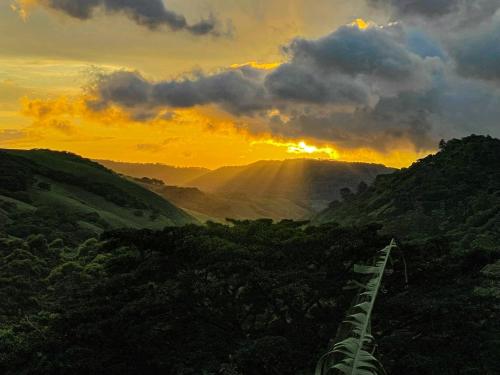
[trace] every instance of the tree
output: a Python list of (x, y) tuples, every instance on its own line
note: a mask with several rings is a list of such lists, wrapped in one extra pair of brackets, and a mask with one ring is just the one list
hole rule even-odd
[(365, 181), (361, 181), (358, 185), (357, 189), (357, 193), (360, 194), (361, 194), (368, 190), (368, 186)]
[(343, 201), (349, 201), (353, 196), (354, 195), (350, 188), (346, 187), (345, 187), (340, 190), (340, 194), (342, 198)]

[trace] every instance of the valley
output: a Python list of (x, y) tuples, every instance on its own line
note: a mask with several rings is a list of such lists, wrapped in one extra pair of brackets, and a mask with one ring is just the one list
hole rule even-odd
[[(311, 218), (335, 199), (340, 199), (342, 188), (356, 193), (360, 185), (371, 183), (377, 175), (389, 173), (395, 170), (381, 165), (361, 163), (348, 163), (322, 160), (301, 159), (280, 161), (260, 161), (249, 165), (224, 167), (211, 171), (204, 171), (195, 177), (179, 180), (177, 176), (182, 173), (192, 175), (193, 169), (155, 165), (153, 171), (149, 165), (103, 162), (103, 164), (119, 173), (137, 178), (142, 184), (184, 209), (188, 210), (200, 218), (211, 218), (219, 221), (227, 219), (247, 219), (270, 218), (274, 220), (291, 219), (302, 220)], [(202, 169), (194, 169), (197, 173)]]
[(0, 375), (500, 375), (500, 0), (6, 0), (0, 1)]
[[(277, 180), (275, 162), (257, 173), (254, 166), (242, 168), (255, 173), (241, 175), (240, 166), (195, 177), (200, 188), (169, 186), (155, 177), (124, 177), (96, 163), (72, 154), (39, 150), (28, 151), (2, 150), (0, 154), (2, 232), (0, 236), (0, 296), (4, 302), (0, 308), (0, 371), (8, 375), (21, 372), (42, 374), (65, 373), (155, 374), (197, 373), (196, 367), (209, 374), (309, 374), (351, 307), (355, 292), (345, 288), (359, 277), (352, 271), (367, 263), (394, 238), (392, 254), (372, 319), (378, 349), (374, 353), (389, 374), (494, 374), (498, 367), (499, 297), (499, 169), (500, 141), (490, 137), (472, 136), (442, 143), (441, 150), (404, 169), (376, 176), (372, 184), (338, 194), (320, 184), (315, 190), (305, 184), (284, 190), (281, 180), (292, 176), (280, 171)], [(293, 162), (310, 167), (306, 181), (331, 181), (340, 176), (334, 187), (359, 184), (360, 169), (364, 179), (372, 173), (371, 166), (309, 161)], [(338, 197), (318, 214), (308, 209), (286, 212), (291, 203), (283, 203), (284, 197), (325, 197)], [(312, 221), (248, 219), (255, 215), (312, 216)], [(265, 202), (281, 208), (260, 212)], [(191, 208), (187, 213), (168, 202)], [(201, 211), (210, 212), (214, 217), (200, 217)]]

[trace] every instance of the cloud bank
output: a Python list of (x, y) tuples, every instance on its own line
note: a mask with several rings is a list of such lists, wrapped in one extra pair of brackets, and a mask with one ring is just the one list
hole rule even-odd
[(384, 9), (392, 15), (396, 19), (419, 17), (429, 20), (437, 21), (444, 18), (448, 25), (453, 25), (476, 24), (491, 17), (500, 7), (500, 3), (496, 0), (365, 0), (370, 4), (376, 8)]
[[(214, 106), (232, 115), (236, 127), (253, 134), (269, 134), (273, 136), (300, 139), (305, 137), (334, 143), (345, 148), (367, 147), (386, 152), (395, 144), (403, 142), (411, 144), (415, 150), (432, 150), (439, 139), (466, 135), (472, 133), (486, 133), (500, 137), (500, 43), (500, 14), (498, 1), (426, 0), (370, 0), (373, 5), (386, 7), (388, 12), (399, 15), (402, 20), (382, 25), (356, 23), (340, 27), (324, 37), (313, 39), (297, 38), (283, 48), (286, 61), (269, 69), (250, 64), (221, 70), (212, 74), (197, 74), (178, 80), (150, 81), (137, 72), (121, 71), (99, 77), (94, 86), (88, 106), (95, 112), (116, 106), (129, 112), (133, 118), (146, 121), (169, 109)], [(478, 23), (465, 22), (462, 16), (467, 12), (477, 18)], [(442, 22), (448, 17), (456, 19), (458, 23)]]

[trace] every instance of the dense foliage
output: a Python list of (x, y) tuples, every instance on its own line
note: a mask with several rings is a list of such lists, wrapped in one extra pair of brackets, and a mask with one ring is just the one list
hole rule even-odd
[(424, 242), (431, 238), (441, 237), (454, 243), (456, 249), (497, 249), (500, 241), (500, 140), (489, 137), (474, 135), (460, 140), (456, 139), (441, 143), (441, 151), (417, 162), (409, 168), (398, 171), (392, 174), (379, 176), (371, 187), (354, 195), (346, 196), (343, 202), (333, 202), (329, 208), (318, 216), (317, 222), (327, 222), (332, 221), (347, 225), (376, 222), (382, 224), (386, 233), (395, 233), (404, 237)]
[[(65, 247), (61, 240), (49, 243), (41, 236), (30, 237), (27, 241), (5, 238), (0, 243), (0, 374), (224, 374), (228, 375), (311, 374), (317, 360), (327, 349), (356, 292), (343, 290), (351, 278), (354, 263), (368, 263), (390, 239), (376, 234), (377, 227), (343, 229), (334, 225), (303, 227), (303, 223), (286, 221), (273, 225), (268, 219), (251, 222), (235, 222), (233, 226), (221, 225), (170, 227), (158, 232), (147, 230), (122, 230), (108, 233), (98, 240), (89, 240), (78, 247)], [(429, 374), (496, 374), (499, 359), (498, 270), (494, 265), (499, 253), (475, 252), (463, 257), (452, 256), (446, 244), (434, 243), (422, 248), (401, 246), (401, 253), (394, 252), (394, 272), (385, 276), (384, 291), (377, 305), (372, 330), (379, 344), (378, 355), (390, 374), (424, 375)], [(408, 266), (409, 286), (405, 285), (403, 252)]]
[[(323, 355), (317, 363), (315, 375), (327, 375), (333, 371), (346, 375), (386, 375), (382, 365), (374, 355), (376, 346), (375, 339), (371, 333), (372, 324), (371, 320), (377, 297), (382, 287), (382, 281), (391, 258), (391, 253), (397, 246), (393, 239), (390, 244), (380, 251), (373, 265), (354, 265), (354, 272), (364, 275), (371, 275), (366, 283), (358, 285), (359, 293), (346, 318), (342, 323), (343, 328), (339, 330), (335, 342), (329, 351)], [(353, 281), (354, 286), (358, 282)]]
[[(317, 227), (288, 220), (273, 224), (272, 220), (234, 221), (229, 225), (209, 223), (205, 226), (164, 227), (171, 214), (186, 217), (162, 198), (92, 162), (69, 154), (44, 151), (0, 152), (0, 368), (1, 375), (103, 374), (312, 375), (316, 362), (328, 349), (342, 328), (340, 324), (360, 290), (347, 290), (356, 263), (368, 264), (396, 233), (398, 246), (392, 253), (393, 263), (383, 279), (370, 329), (378, 344), (375, 354), (390, 375), (495, 375), (500, 373), (500, 279), (499, 222), (500, 140), (474, 136), (441, 144), (442, 151), (392, 175), (379, 177), (371, 188), (361, 183), (355, 194), (348, 188), (341, 192), (344, 202), (334, 204), (320, 219), (350, 225), (345, 227), (330, 222)], [(164, 228), (160, 230), (113, 229), (126, 226)], [(122, 204), (118, 200), (136, 197)]]

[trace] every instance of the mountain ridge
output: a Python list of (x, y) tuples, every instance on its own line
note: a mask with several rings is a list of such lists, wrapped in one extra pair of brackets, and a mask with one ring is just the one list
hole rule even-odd
[(118, 173), (137, 178), (147, 177), (159, 179), (170, 185), (181, 185), (185, 182), (191, 179), (204, 174), (210, 172), (210, 169), (199, 167), (179, 167), (161, 163), (139, 163), (125, 162), (108, 160), (92, 159), (96, 162)]
[[(255, 211), (264, 213), (270, 208), (270, 218), (283, 218), (283, 213), (288, 210), (278, 210), (275, 204), (270, 204), (271, 200), (280, 201), (296, 213), (290, 218), (303, 219), (303, 211), (298, 207), (306, 207), (312, 214), (326, 208), (329, 202), (341, 196), (340, 190), (344, 188), (356, 190), (361, 183), (371, 183), (379, 173), (391, 173), (394, 169), (378, 164), (364, 163), (360, 162), (356, 163), (328, 160), (314, 159), (287, 159), (285, 160), (263, 160), (241, 166), (225, 166), (214, 170), (202, 172), (198, 169), (196, 178), (178, 180), (165, 174), (154, 173), (146, 166), (139, 164), (125, 166), (111, 163), (105, 164), (111, 168), (116, 167), (115, 171), (139, 179), (145, 177), (150, 179), (161, 180), (166, 186), (177, 186), (187, 188), (194, 187), (209, 195), (216, 195), (218, 200), (236, 196), (240, 202), (232, 202), (238, 206), (244, 197), (248, 198), (247, 207), (257, 201), (257, 206), (265, 209)], [(215, 215), (205, 206), (202, 213), (214, 216), (221, 217), (220, 213)], [(247, 217), (236, 216), (242, 218), (259, 218), (253, 213)], [(176, 170), (164, 165), (164, 171)], [(191, 209), (194, 207), (183, 207)]]
[(213, 221), (224, 222), (228, 219), (245, 220), (253, 220), (263, 218), (267, 218), (279, 221), (287, 219), (304, 220), (311, 218), (315, 212), (305, 205), (282, 198), (249, 197), (243, 194), (234, 193), (230, 194), (206, 193), (195, 187), (170, 186), (145, 178), (140, 179), (134, 178), (139, 183), (187, 211), (200, 220), (205, 221), (209, 220)]
[(315, 223), (337, 222), (343, 225), (360, 225), (374, 222), (383, 225), (385, 232), (416, 239), (424, 240), (432, 237), (445, 236), (458, 243), (461, 248), (484, 246), (494, 248), (500, 238), (500, 234), (496, 228), (500, 227), (500, 140), (487, 136), (473, 136), (441, 142), (439, 152), (421, 159), (408, 168), (386, 175), (379, 176), (366, 191), (348, 197), (343, 202), (335, 201), (315, 218)]

